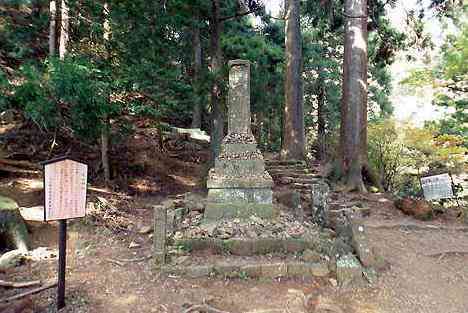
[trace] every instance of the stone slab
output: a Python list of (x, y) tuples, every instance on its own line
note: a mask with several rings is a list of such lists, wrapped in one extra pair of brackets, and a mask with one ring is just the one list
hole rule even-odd
[(268, 204), (272, 204), (273, 193), (271, 189), (265, 188), (227, 188), (223, 189), (215, 188), (209, 190), (208, 195), (208, 202), (221, 203), (241, 202), (248, 203)]

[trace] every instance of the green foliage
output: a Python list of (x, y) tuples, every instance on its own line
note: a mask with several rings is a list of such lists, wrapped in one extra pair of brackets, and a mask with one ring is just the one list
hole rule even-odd
[(370, 166), (379, 174), (382, 186), (385, 191), (393, 191), (397, 186), (399, 176), (408, 162), (407, 158), (404, 157), (405, 147), (397, 132), (397, 128), (394, 121), (390, 120), (386, 120), (384, 121), (370, 124), (368, 130), (368, 145), (369, 149), (368, 153)]
[(369, 124), (368, 138), (369, 142), (369, 162), (379, 175), (384, 189), (403, 195), (417, 196), (421, 194), (418, 176), (448, 172), (456, 174), (467, 170), (465, 155), (468, 149), (463, 146), (464, 138), (454, 135), (440, 135), (436, 129), (424, 128), (416, 128), (409, 125), (398, 125), (391, 119)]
[(46, 77), (41, 69), (31, 64), (28, 64), (21, 67), (20, 72), (24, 80), (22, 84), (16, 87), (13, 95), (11, 101), (12, 106), (18, 108), (24, 112), (25, 116), (31, 120), (43, 130), (51, 130), (56, 126), (58, 117), (58, 108), (51, 94)]

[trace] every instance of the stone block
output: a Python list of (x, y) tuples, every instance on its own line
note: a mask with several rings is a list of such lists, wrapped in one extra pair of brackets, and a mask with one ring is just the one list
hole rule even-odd
[(273, 263), (271, 264), (263, 264), (261, 267), (262, 277), (270, 278), (285, 277), (287, 276), (287, 267), (285, 263)]
[(344, 287), (349, 286), (356, 286), (362, 285), (364, 281), (363, 278), (363, 269), (358, 259), (352, 254), (350, 254), (339, 257), (336, 262), (336, 270), (337, 278), (339, 285)]
[(240, 202), (257, 203), (272, 204), (272, 193), (271, 189), (263, 188), (236, 188), (216, 189), (214, 188), (209, 190), (208, 197), (209, 202), (221, 203)]
[(196, 265), (198, 266), (194, 266), (188, 267), (186, 269), (186, 275), (191, 278), (195, 278), (206, 277), (211, 275), (211, 273), (215, 272), (213, 266), (205, 265)]
[(310, 272), (308, 269), (306, 264), (302, 262), (291, 262), (287, 263), (287, 269), (288, 277), (306, 277), (310, 276)]
[(262, 268), (260, 265), (256, 264), (245, 264), (240, 267), (240, 271), (241, 273), (245, 273), (248, 277), (255, 278), (262, 277)]
[(351, 226), (352, 230), (352, 236), (351, 243), (353, 247), (355, 252), (357, 255), (363, 266), (368, 267), (373, 267), (377, 266), (377, 259), (375, 255), (374, 251), (370, 245), (364, 226), (360, 223), (353, 221)]
[(301, 252), (306, 249), (307, 243), (305, 240), (290, 238), (289, 239), (285, 239), (283, 242), (283, 250), (288, 253), (294, 253)]
[(234, 240), (229, 240), (231, 241), (230, 248), (230, 253), (234, 255), (243, 256), (250, 256), (254, 254), (254, 240), (232, 239)]
[(329, 275), (330, 273), (329, 267), (327, 262), (319, 262), (315, 263), (312, 263), (306, 264), (306, 268), (310, 274), (311, 275), (317, 277), (325, 277)]
[(278, 252), (282, 250), (282, 241), (278, 239), (270, 238), (259, 238), (254, 241), (253, 252), (253, 253), (258, 255), (262, 255), (270, 253)]

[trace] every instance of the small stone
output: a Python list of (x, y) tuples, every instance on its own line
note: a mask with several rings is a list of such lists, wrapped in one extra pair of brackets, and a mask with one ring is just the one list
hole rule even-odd
[(129, 247), (130, 249), (137, 248), (141, 247), (141, 245), (133, 241), (129, 244)]
[(180, 265), (186, 263), (189, 259), (190, 257), (185, 255), (184, 256), (180, 256), (176, 258), (174, 262), (176, 265)]
[(333, 287), (337, 287), (338, 283), (336, 279), (332, 278), (331, 279), (330, 277), (329, 282)]
[(139, 234), (147, 234), (153, 231), (153, 227), (148, 225), (146, 226), (142, 226), (138, 231)]

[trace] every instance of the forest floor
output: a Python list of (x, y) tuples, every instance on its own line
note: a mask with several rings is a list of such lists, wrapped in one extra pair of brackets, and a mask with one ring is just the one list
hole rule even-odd
[[(334, 200), (343, 203), (357, 201), (371, 208), (371, 214), (366, 221), (372, 246), (376, 248), (389, 264), (375, 285), (364, 288), (344, 290), (334, 286), (326, 279), (309, 280), (293, 279), (221, 279), (217, 278), (195, 279), (176, 277), (162, 278), (152, 272), (149, 261), (118, 264), (113, 260), (130, 259), (151, 255), (151, 238), (137, 232), (137, 228), (151, 223), (152, 211), (145, 203), (162, 201), (165, 197), (146, 198), (141, 196), (126, 200), (126, 217), (133, 219), (128, 232), (114, 232), (105, 227), (97, 227), (85, 219), (70, 222), (68, 242), (67, 286), (67, 307), (60, 312), (116, 312), (183, 312), (188, 305), (206, 302), (214, 307), (230, 312), (314, 312), (312, 302), (331, 304), (329, 312), (362, 313), (468, 313), (468, 231), (450, 217), (439, 217), (434, 221), (420, 222), (406, 216), (395, 209), (392, 201), (382, 194), (360, 195), (335, 195)], [(28, 263), (0, 275), (0, 279), (17, 281), (36, 279), (49, 279), (56, 276), (56, 259)], [(55, 250), (57, 246), (57, 225), (53, 223), (38, 223), (31, 226), (33, 248), (44, 247)], [(34, 304), (29, 312), (54, 312), (55, 290), (50, 290), (34, 296)], [(140, 246), (136, 248), (129, 248), (130, 242), (137, 242)], [(14, 290), (3, 290), (4, 295), (14, 294)], [(304, 304), (304, 296), (310, 300)], [(187, 176), (187, 181), (195, 178)]]
[[(118, 262), (124, 259), (132, 259), (150, 256), (152, 240), (148, 234), (141, 234), (138, 230), (152, 223), (152, 205), (187, 192), (200, 192), (201, 178), (203, 171), (202, 162), (190, 160), (174, 160), (158, 157), (154, 160), (161, 163), (156, 170), (132, 180), (129, 191), (106, 192), (98, 188), (89, 188), (89, 199), (103, 198), (117, 209), (104, 219), (96, 216), (70, 221), (67, 251), (67, 307), (61, 311), (70, 313), (183, 312), (192, 304), (206, 303), (221, 310), (233, 313), (237, 312), (264, 313), (270, 312), (395, 313), (468, 313), (468, 229), (457, 220), (454, 211), (450, 210), (431, 221), (422, 222), (406, 216), (395, 208), (391, 196), (384, 194), (332, 194), (332, 205), (351, 205), (357, 203), (370, 209), (370, 215), (365, 219), (371, 243), (389, 264), (374, 285), (361, 288), (342, 289), (326, 278), (310, 279), (227, 279), (215, 278), (193, 279), (178, 277), (160, 277), (151, 270), (150, 261), (134, 262)], [(22, 206), (30, 207), (43, 204), (42, 179), (37, 176), (23, 177), (16, 175), (0, 178), (0, 194), (13, 198)], [(0, 280), (18, 281), (39, 279), (47, 280), (57, 276), (57, 259), (53, 258), (39, 261), (31, 261), (0, 275)], [(57, 223), (31, 222), (30, 227), (33, 250), (43, 246), (57, 254)], [(55, 290), (52, 289), (33, 296), (29, 308), (23, 312), (54, 313)], [(19, 290), (0, 288), (1, 297), (15, 294)], [(155, 156), (150, 154), (143, 165), (150, 167), (149, 160)], [(148, 145), (132, 144), (139, 150)], [(322, 312), (313, 308), (321, 302)], [(206, 254), (207, 260), (214, 257)]]

